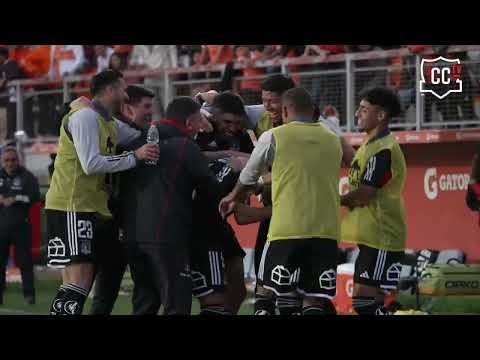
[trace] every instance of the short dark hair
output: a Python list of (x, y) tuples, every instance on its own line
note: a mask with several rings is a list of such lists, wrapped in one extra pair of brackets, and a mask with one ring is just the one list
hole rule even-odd
[(192, 115), (200, 110), (200, 104), (191, 98), (186, 96), (181, 96), (183, 97), (178, 97), (174, 99), (169, 103), (167, 107), (165, 116), (169, 119), (173, 120), (180, 123), (185, 124), (186, 120)]
[(370, 104), (380, 106), (387, 114), (388, 119), (400, 115), (402, 110), (401, 106), (400, 101), (397, 95), (392, 89), (384, 87), (377, 87), (368, 89), (361, 93), (360, 98), (365, 100), (369, 102)]
[(8, 58), (9, 56), (9, 49), (6, 47), (0, 47), (0, 56), (5, 56), (3, 57)]
[(2, 157), (4, 153), (5, 154), (9, 152), (11, 152), (15, 153), (15, 154), (18, 159), (18, 152), (16, 148), (16, 147), (9, 145), (5, 147), (4, 146), (2, 153), (1, 151)]
[(292, 79), (280, 74), (270, 76), (262, 82), (261, 87), (263, 91), (269, 91), (277, 93), (281, 95), (286, 91), (290, 89), (295, 87), (295, 84)]
[(126, 91), (127, 95), (128, 93), (129, 99), (126, 103), (131, 105), (135, 105), (139, 103), (142, 99), (146, 97), (153, 98), (155, 95), (152, 91), (144, 87), (135, 85), (131, 85), (127, 87)]
[(97, 74), (92, 78), (90, 90), (92, 95), (95, 96), (101, 93), (106, 87), (116, 83), (121, 78), (123, 78), (123, 74), (116, 70), (107, 69)]
[(314, 103), (310, 94), (307, 90), (302, 87), (296, 87), (286, 91), (283, 95), (282, 102), (284, 106), (290, 107), (296, 112), (301, 114), (308, 113), (314, 113)]
[(229, 91), (226, 91), (221, 93), (215, 97), (212, 105), (214, 108), (219, 110), (222, 112), (242, 116), (246, 115), (244, 102), (240, 96), (233, 93)]

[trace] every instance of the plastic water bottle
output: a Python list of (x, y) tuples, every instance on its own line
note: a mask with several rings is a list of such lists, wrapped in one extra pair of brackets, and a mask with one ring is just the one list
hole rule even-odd
[[(159, 133), (155, 121), (152, 121), (152, 122), (147, 134), (147, 143), (152, 144), (158, 144), (159, 142)], [(151, 165), (155, 165), (158, 163), (155, 161), (147, 161), (146, 164)]]

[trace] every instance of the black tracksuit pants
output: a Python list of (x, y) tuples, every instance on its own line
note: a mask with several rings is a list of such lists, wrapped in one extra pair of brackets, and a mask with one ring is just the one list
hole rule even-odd
[(164, 315), (190, 315), (192, 300), (192, 288), (189, 265), (188, 248), (177, 244), (142, 244), (131, 242), (128, 247), (129, 264), (134, 285), (134, 293), (132, 298), (134, 315), (156, 315), (163, 304), (164, 310)]
[(23, 223), (18, 225), (12, 226), (4, 229), (0, 229), (0, 297), (2, 297), (5, 288), (6, 274), (6, 269), (9, 253), (9, 245), (14, 244), (15, 256), (17, 264), (21, 271), (23, 292), (24, 296), (35, 296), (33, 267), (32, 250), (31, 225), (27, 223)]

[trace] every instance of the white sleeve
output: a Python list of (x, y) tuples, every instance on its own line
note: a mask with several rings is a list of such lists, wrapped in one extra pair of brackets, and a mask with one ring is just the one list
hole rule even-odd
[(85, 108), (76, 112), (69, 118), (68, 129), (70, 131), (75, 148), (83, 170), (86, 175), (90, 175), (102, 173), (112, 173), (127, 170), (136, 166), (136, 159), (133, 152), (130, 152), (119, 155), (105, 156), (100, 154), (99, 141), (99, 129), (96, 112), (89, 108)]
[(334, 117), (335, 116), (331, 116), (326, 118), (322, 117), (321, 116), (319, 122), (327, 128), (332, 131), (338, 136), (342, 136), (342, 132), (340, 127), (338, 118)]
[(261, 115), (265, 112), (265, 107), (261, 104), (259, 105), (253, 105), (245, 106), (245, 110), (247, 114), (248, 121), (247, 128), (253, 130), (254, 130), (259, 120)]
[(117, 137), (118, 135), (117, 144), (121, 145), (125, 145), (129, 143), (141, 135), (141, 132), (129, 126), (123, 122), (116, 119), (115, 118), (115, 123), (117, 127), (118, 132)]
[(245, 167), (240, 173), (239, 180), (243, 185), (254, 185), (258, 179), (273, 163), (275, 155), (275, 143), (272, 130), (268, 130), (261, 135)]

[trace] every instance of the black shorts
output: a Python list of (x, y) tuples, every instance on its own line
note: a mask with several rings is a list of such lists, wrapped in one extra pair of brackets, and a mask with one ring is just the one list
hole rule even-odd
[(226, 236), (224, 239), (223, 246), (222, 246), (224, 258), (228, 260), (235, 257), (240, 257), (243, 259), (246, 255), (245, 251), (243, 249), (240, 245), (238, 240), (234, 234), (231, 236)]
[(225, 268), (224, 257), (221, 250), (209, 249), (206, 248), (201, 250), (199, 249), (191, 254), (190, 266), (192, 282), (192, 293), (195, 297), (200, 298), (205, 296), (215, 291), (224, 291), (225, 287)]
[(293, 239), (266, 241), (259, 267), (257, 283), (265, 288), (273, 291), (278, 297), (296, 291), (305, 296), (320, 297), (331, 299), (336, 295), (336, 275), (337, 241), (329, 239), (311, 238), (309, 239)]
[(240, 245), (232, 229), (226, 228), (215, 229), (216, 231), (208, 233), (205, 228), (198, 227), (196, 233), (192, 240), (190, 262), (192, 273), (192, 291), (193, 295), (199, 298), (207, 295), (215, 291), (223, 291), (225, 287), (225, 262), (236, 257), (244, 258), (246, 254)]
[(101, 220), (96, 213), (87, 212), (68, 212), (53, 210), (46, 210), (46, 221), (48, 241), (48, 267), (63, 268), (71, 263), (88, 262), (95, 262), (101, 241), (97, 240), (104, 238), (103, 242), (107, 243), (107, 236), (112, 237), (113, 224), (111, 220)]
[(389, 251), (376, 249), (363, 245), (359, 245), (359, 254), (356, 260), (355, 265), (354, 282), (360, 284), (384, 289), (388, 291), (396, 290), (398, 285), (402, 268), (401, 262), (404, 256), (404, 251)]

